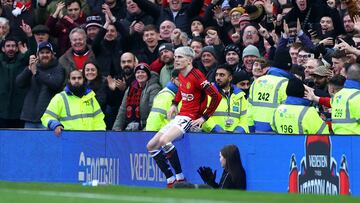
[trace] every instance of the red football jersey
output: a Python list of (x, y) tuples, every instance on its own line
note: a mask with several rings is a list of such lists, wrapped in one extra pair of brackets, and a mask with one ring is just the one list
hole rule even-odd
[[(175, 103), (182, 101), (182, 105), (180, 111), (178, 115), (187, 116), (194, 120), (202, 116), (206, 119), (211, 116), (216, 109), (221, 99), (221, 95), (220, 94), (215, 87), (208, 82), (206, 77), (204, 76), (202, 72), (195, 68), (194, 68), (184, 77), (180, 72), (179, 77), (180, 86), (174, 100)], [(207, 109), (207, 95), (211, 96), (211, 101)]]

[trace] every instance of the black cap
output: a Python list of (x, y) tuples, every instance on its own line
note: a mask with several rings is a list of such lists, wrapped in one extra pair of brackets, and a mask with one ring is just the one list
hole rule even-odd
[(43, 25), (39, 24), (41, 25), (37, 25), (32, 29), (32, 33), (35, 34), (40, 34), (45, 33), (49, 34), (50, 32), (49, 28), (47, 26)]
[(224, 55), (228, 54), (227, 53), (227, 52), (232, 51), (236, 52), (238, 55), (240, 59), (242, 55), (241, 52), (241, 51), (238, 46), (234, 44), (229, 44), (231, 45), (226, 46), (224, 50)]
[(51, 43), (45, 41), (43, 42), (42, 42), (38, 45), (37, 52), (41, 51), (41, 50), (46, 48), (47, 49), (48, 49), (52, 52), (54, 53), (53, 47), (52, 47)]
[(292, 60), (291, 58), (288, 50), (287, 50), (280, 49), (275, 52), (275, 56), (273, 62), (272, 61), (272, 66), (278, 68), (288, 71), (291, 69), (292, 65)]
[(242, 70), (238, 72), (235, 72), (233, 75), (232, 83), (236, 85), (238, 83), (242, 81), (248, 80), (249, 82), (251, 79), (251, 78), (249, 74)]
[(299, 79), (295, 77), (288, 81), (288, 86), (287, 84), (286, 92), (287, 96), (290, 96), (302, 98), (304, 97), (305, 88), (303, 82)]
[(86, 24), (85, 28), (87, 29), (87, 28), (92, 26), (96, 26), (101, 28), (102, 26), (102, 20), (100, 16), (88, 16), (86, 19)]
[(159, 49), (159, 53), (161, 53), (161, 51), (166, 50), (168, 50), (174, 52), (174, 47), (172, 43), (164, 43), (160, 45)]

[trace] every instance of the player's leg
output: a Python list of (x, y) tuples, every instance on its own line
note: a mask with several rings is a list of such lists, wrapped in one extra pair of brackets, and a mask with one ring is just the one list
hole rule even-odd
[(182, 170), (178, 154), (176, 148), (172, 143), (172, 141), (173, 141), (180, 138), (190, 127), (190, 123), (191, 119), (187, 117), (178, 117), (173, 121), (177, 124), (175, 125), (174, 125), (170, 128), (159, 138), (159, 142), (162, 146), (164, 153), (165, 151), (166, 157), (169, 161), (174, 169), (176, 174), (176, 180), (181, 181), (185, 180)]
[(164, 135), (163, 134), (162, 132), (159, 132), (148, 142), (147, 147), (151, 157), (153, 157), (156, 163), (160, 169), (164, 174), (167, 180), (167, 183), (170, 188), (175, 181), (175, 178), (173, 172), (172, 172), (164, 154), (161, 148), (161, 146), (159, 142), (160, 137)]

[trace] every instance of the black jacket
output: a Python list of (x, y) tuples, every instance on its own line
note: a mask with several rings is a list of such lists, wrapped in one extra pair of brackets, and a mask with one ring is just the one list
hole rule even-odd
[(45, 111), (47, 107), (54, 95), (61, 91), (64, 83), (65, 77), (65, 72), (64, 68), (60, 65), (56, 59), (50, 62), (49, 67), (43, 67), (38, 64), (37, 67), (37, 71), (35, 75), (32, 75), (32, 73), (27, 67), (17, 76), (16, 81), (17, 86), (21, 88), (29, 88), (25, 98), (20, 118), (21, 120), (33, 122), (40, 122), (40, 119)]
[[(119, 63), (120, 56), (122, 55), (124, 48), (123, 50), (124, 39), (127, 38), (122, 35), (116, 39), (112, 41), (109, 41), (103, 38), (106, 34), (107, 30), (103, 28), (102, 27), (92, 43), (92, 49), (99, 67), (101, 75), (106, 77), (107, 76), (114, 72), (114, 71), (117, 67)], [(119, 22), (115, 24), (117, 30), (118, 30), (118, 33), (124, 33), (124, 29)]]
[(246, 178), (244, 177), (243, 176), (241, 180), (238, 180), (235, 182), (232, 181), (231, 174), (224, 170), (221, 177), (219, 184), (215, 183), (210, 184), (208, 183), (211, 187), (215, 188), (224, 189), (237, 189), (246, 190)]

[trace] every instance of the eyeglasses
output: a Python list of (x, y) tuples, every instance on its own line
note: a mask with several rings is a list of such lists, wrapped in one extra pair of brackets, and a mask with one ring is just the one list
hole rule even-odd
[(258, 34), (257, 33), (257, 31), (248, 31), (246, 32), (245, 33), (245, 34), (250, 35)]
[(299, 53), (298, 58), (301, 58), (306, 59), (311, 57), (311, 54), (300, 54)]
[(241, 16), (241, 14), (235, 14), (230, 16), (232, 17), (230, 18), (235, 19), (239, 19)]

